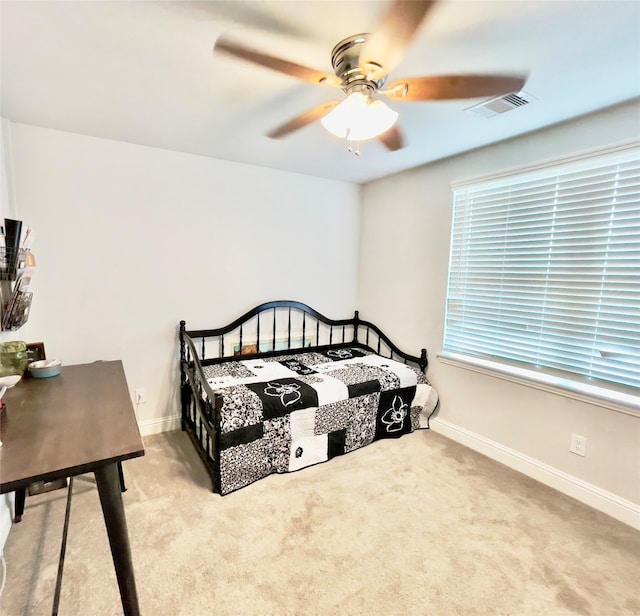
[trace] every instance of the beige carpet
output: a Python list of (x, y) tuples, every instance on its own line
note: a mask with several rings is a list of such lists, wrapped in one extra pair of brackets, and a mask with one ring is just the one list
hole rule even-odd
[[(640, 533), (430, 431), (421, 431), (393, 441), (383, 441), (323, 464), (288, 475), (275, 475), (223, 498), (211, 493), (204, 469), (184, 434), (176, 432), (145, 438), (147, 456), (124, 464), (129, 489), (124, 495), (141, 608), (143, 615), (455, 615), (593, 615), (640, 614)], [(1, 616), (49, 615), (51, 611), (65, 503), (64, 491), (28, 498), (24, 521), (14, 526), (4, 549), (9, 571), (0, 607)], [(95, 485), (90, 475), (76, 478), (60, 615), (109, 615), (122, 613)]]

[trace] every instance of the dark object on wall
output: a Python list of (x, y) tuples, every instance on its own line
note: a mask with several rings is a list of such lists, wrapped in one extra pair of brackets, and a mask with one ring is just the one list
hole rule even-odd
[(27, 351), (29, 359), (29, 362), (33, 362), (47, 359), (46, 358), (45, 346), (43, 342), (37, 342), (33, 343), (27, 343)]

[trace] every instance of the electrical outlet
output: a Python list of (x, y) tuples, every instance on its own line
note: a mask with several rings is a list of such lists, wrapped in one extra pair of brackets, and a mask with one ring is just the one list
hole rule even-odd
[(142, 388), (140, 388), (135, 390), (135, 403), (137, 404), (141, 404), (146, 403), (146, 389)]
[(586, 450), (587, 438), (583, 436), (572, 434), (571, 438), (570, 449), (571, 452), (581, 456), (586, 456)]

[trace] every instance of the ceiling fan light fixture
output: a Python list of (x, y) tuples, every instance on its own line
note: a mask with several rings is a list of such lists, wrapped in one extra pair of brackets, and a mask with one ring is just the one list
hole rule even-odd
[(374, 138), (384, 133), (394, 125), (398, 118), (398, 113), (387, 106), (384, 102), (377, 100), (372, 101), (369, 96), (358, 91), (352, 93), (326, 116), (321, 121), (324, 127), (335, 136), (353, 141), (362, 141)]

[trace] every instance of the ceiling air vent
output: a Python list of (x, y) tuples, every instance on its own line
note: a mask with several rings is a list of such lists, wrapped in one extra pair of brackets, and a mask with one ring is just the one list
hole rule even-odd
[(516, 93), (511, 93), (484, 101), (466, 109), (465, 111), (484, 118), (489, 118), (512, 110), (528, 104), (536, 99), (531, 95), (523, 91)]

